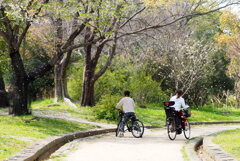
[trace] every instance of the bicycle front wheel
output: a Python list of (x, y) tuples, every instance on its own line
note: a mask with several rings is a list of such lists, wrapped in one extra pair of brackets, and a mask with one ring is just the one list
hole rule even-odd
[(132, 125), (132, 131), (131, 131), (133, 136), (136, 138), (139, 138), (143, 136), (144, 132), (144, 126), (142, 122), (138, 120), (136, 121), (134, 121)]
[(190, 124), (188, 120), (186, 120), (185, 123), (185, 129), (183, 129), (184, 135), (186, 139), (189, 139), (190, 138), (191, 130)]
[(121, 122), (119, 122), (117, 127), (116, 130), (116, 138), (119, 134), (121, 126)]
[(176, 137), (177, 131), (176, 130), (176, 126), (175, 119), (171, 118), (170, 117), (167, 125), (168, 135), (168, 136), (170, 140), (174, 140)]

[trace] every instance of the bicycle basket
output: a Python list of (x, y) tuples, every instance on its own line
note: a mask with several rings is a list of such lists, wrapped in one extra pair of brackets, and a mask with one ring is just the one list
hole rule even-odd
[(164, 107), (167, 118), (176, 116), (176, 112), (174, 108), (170, 107), (165, 107), (165, 109)]
[(190, 109), (186, 109), (182, 111), (184, 112), (183, 113), (185, 117), (191, 117), (191, 113)]

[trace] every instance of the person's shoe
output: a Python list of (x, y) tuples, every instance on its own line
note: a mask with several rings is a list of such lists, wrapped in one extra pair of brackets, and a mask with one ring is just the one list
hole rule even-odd
[(119, 137), (124, 137), (124, 133), (122, 132), (120, 132), (119, 135)]
[(166, 126), (169, 125), (170, 125), (170, 121), (168, 119), (166, 122)]
[(182, 133), (182, 129), (177, 129), (177, 134), (181, 134)]

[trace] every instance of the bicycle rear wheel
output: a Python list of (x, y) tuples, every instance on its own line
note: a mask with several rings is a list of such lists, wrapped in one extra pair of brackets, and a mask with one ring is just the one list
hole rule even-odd
[(171, 118), (170, 117), (167, 125), (168, 135), (168, 136), (170, 140), (174, 140), (176, 137), (177, 131), (176, 130), (176, 126), (175, 119)]
[(188, 139), (190, 138), (191, 130), (190, 124), (188, 120), (186, 120), (185, 123), (185, 129), (183, 130), (185, 138)]
[(133, 136), (136, 138), (139, 138), (143, 136), (144, 132), (144, 126), (142, 122), (138, 120), (136, 121), (134, 121), (132, 125), (132, 131), (131, 131)]

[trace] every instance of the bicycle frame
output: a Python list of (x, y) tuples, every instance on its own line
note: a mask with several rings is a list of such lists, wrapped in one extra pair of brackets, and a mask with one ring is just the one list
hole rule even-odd
[[(132, 128), (133, 120), (132, 122), (132, 117), (128, 118), (130, 119), (125, 123), (125, 126), (127, 127), (126, 131), (124, 127), (124, 132), (128, 131), (131, 132)], [(119, 125), (122, 121), (124, 114), (124, 112), (123, 111), (119, 111), (119, 116), (118, 127)], [(139, 120), (137, 119), (136, 119), (137, 121)]]
[[(165, 109), (166, 115), (166, 119), (168, 130), (168, 135), (170, 139), (170, 140), (174, 140), (176, 137), (176, 135), (178, 135), (182, 133), (183, 132), (186, 139), (188, 139), (190, 138), (191, 128), (186, 116), (184, 116), (184, 114), (179, 117), (179, 113), (174, 108), (170, 107), (172, 104), (172, 102), (164, 102)], [(180, 119), (180, 128), (177, 127), (177, 119)], [(181, 117), (183, 116), (184, 118)], [(187, 129), (185, 128), (188, 127)], [(183, 124), (185, 125), (182, 125)]]
[[(143, 135), (144, 131), (144, 127), (143, 123), (139, 120), (137, 119), (133, 119), (134, 116), (133, 116), (129, 118), (125, 124), (123, 131), (123, 132), (127, 131), (131, 132), (134, 137), (137, 138), (141, 138)], [(122, 121), (124, 114), (122, 111), (119, 111), (119, 119), (116, 131), (116, 136), (118, 136), (118, 134), (120, 131), (120, 124), (122, 127)], [(127, 129), (124, 128), (127, 127)]]

